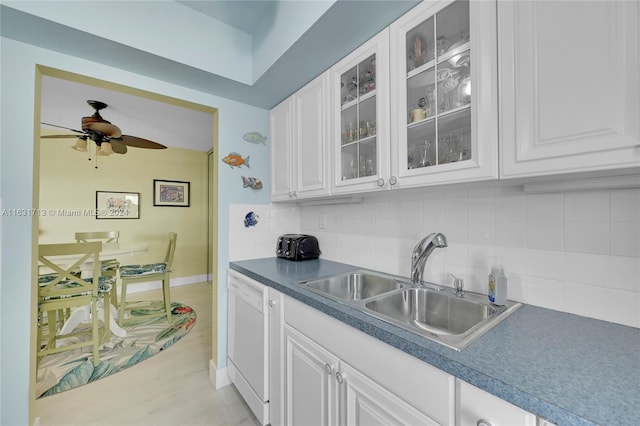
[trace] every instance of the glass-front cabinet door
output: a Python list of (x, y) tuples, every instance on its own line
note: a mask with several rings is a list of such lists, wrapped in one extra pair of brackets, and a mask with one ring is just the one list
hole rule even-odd
[(427, 1), (417, 6), (391, 26), (391, 57), (392, 149), (391, 175), (398, 178), (395, 187), (404, 187), (497, 178), (497, 108), (496, 37), (495, 2), (458, 0), (453, 2), (433, 4)]
[(385, 30), (361, 46), (348, 56), (332, 67), (332, 76), (334, 115), (333, 145), (334, 149), (333, 174), (333, 192), (342, 193), (374, 190), (386, 187), (389, 165), (389, 112), (388, 103), (389, 77), (388, 70), (389, 40), (388, 29)]

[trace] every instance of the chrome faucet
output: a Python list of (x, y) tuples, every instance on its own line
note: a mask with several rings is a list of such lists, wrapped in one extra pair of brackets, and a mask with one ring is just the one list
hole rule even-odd
[(441, 233), (431, 233), (420, 241), (415, 247), (412, 252), (411, 273), (411, 281), (415, 284), (421, 284), (425, 264), (428, 258), (435, 248), (447, 247), (448, 245), (446, 237)]

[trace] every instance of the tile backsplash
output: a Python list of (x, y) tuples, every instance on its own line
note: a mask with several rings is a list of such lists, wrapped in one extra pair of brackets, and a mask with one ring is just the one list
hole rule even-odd
[[(276, 204), (268, 206), (231, 206), (231, 219), (242, 216), (249, 207), (263, 210), (267, 222), (263, 230), (245, 228), (241, 221), (231, 224), (230, 260), (273, 256), (277, 234), (288, 232), (308, 233), (318, 236), (323, 258), (409, 277), (411, 250), (421, 238), (432, 232), (441, 232), (446, 235), (450, 246), (434, 251), (426, 264), (424, 280), (451, 286), (450, 272), (464, 279), (466, 290), (486, 293), (487, 277), (494, 259), (501, 256), (508, 279), (508, 299), (640, 328), (640, 189), (600, 190), (537, 194), (526, 194), (521, 187), (504, 187), (492, 184), (485, 184), (469, 189), (428, 189), (378, 194), (365, 198), (362, 203), (312, 206), (295, 206)], [(320, 229), (320, 216), (326, 214), (326, 229)]]
[[(300, 208), (296, 205), (277, 204), (265, 205), (231, 204), (229, 208), (229, 260), (234, 261), (275, 256), (275, 249), (278, 236), (285, 233), (295, 233), (300, 231)], [(245, 226), (245, 216), (252, 212), (257, 216), (255, 226)]]

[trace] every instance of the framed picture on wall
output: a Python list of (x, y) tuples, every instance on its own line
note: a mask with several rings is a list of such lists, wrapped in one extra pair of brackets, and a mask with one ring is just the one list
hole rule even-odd
[(154, 206), (183, 207), (190, 207), (190, 182), (161, 180), (154, 179)]
[(96, 191), (96, 219), (139, 219), (139, 203), (140, 193), (132, 192), (98, 191)]

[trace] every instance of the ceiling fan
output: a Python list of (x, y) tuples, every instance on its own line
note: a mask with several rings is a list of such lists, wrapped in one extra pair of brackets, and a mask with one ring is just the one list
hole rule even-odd
[(151, 149), (167, 149), (165, 145), (145, 139), (133, 136), (123, 135), (119, 128), (101, 117), (99, 111), (107, 107), (106, 103), (94, 100), (87, 100), (87, 103), (96, 111), (92, 116), (82, 117), (81, 124), (82, 131), (54, 124), (41, 122), (41, 124), (61, 128), (75, 132), (77, 134), (61, 135), (45, 135), (41, 138), (63, 139), (68, 138), (77, 138), (76, 143), (70, 148), (87, 153), (87, 140), (92, 140), (98, 148), (96, 150), (97, 155), (105, 156), (113, 153), (124, 154), (127, 152), (127, 147), (133, 147)]

